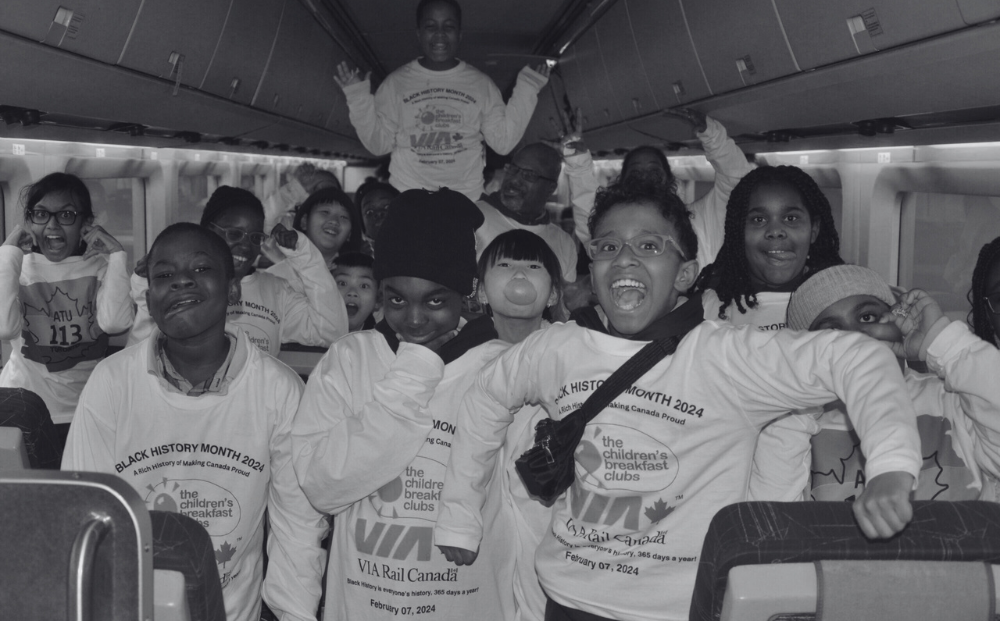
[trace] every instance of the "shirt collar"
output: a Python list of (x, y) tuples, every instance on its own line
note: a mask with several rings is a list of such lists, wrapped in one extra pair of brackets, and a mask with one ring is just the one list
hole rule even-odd
[(194, 386), (180, 374), (171, 363), (163, 347), (167, 337), (156, 329), (150, 338), (149, 352), (147, 358), (147, 372), (160, 380), (162, 385), (169, 391), (195, 397), (210, 393), (222, 396), (226, 395), (229, 387), (246, 363), (248, 355), (244, 344), (239, 342), (245, 339), (240, 331), (232, 332), (227, 329), (226, 334), (230, 346), (226, 358), (212, 377)]

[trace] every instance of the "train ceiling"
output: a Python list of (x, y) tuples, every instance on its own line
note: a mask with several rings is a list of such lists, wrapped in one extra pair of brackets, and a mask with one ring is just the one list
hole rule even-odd
[[(1000, 2), (994, 0), (537, 0), (465, 0), (461, 57), (489, 74), (507, 94), (520, 67), (557, 57), (560, 62), (527, 133), (528, 141), (554, 135), (563, 109), (581, 107), (592, 148), (605, 154), (647, 142), (682, 150), (692, 144), (689, 130), (661, 114), (662, 110), (690, 104), (721, 120), (748, 150), (774, 150), (775, 143), (789, 142), (788, 149), (928, 142), (949, 134), (964, 141), (999, 140), (1000, 64)], [(332, 77), (342, 59), (374, 71), (375, 81), (417, 55), (413, 0), (3, 0), (0, 4), (0, 114), (7, 134), (41, 138), (72, 135), (82, 140), (173, 146), (196, 142), (200, 148), (295, 153), (355, 160), (368, 157), (350, 125), (344, 100)]]

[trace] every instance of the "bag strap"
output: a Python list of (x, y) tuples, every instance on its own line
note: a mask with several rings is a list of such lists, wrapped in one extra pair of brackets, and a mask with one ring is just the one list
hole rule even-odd
[(672, 336), (667, 338), (655, 340), (648, 343), (627, 361), (596, 389), (577, 411), (572, 415), (581, 418), (584, 425), (588, 423), (609, 405), (613, 400), (666, 356), (671, 355), (676, 351), (679, 341), (678, 336)]

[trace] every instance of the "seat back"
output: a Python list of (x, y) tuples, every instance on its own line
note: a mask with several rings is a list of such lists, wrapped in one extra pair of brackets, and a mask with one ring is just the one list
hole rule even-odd
[(58, 470), (61, 462), (62, 446), (44, 401), (37, 394), (22, 388), (0, 388), (0, 428), (15, 428), (21, 430), (29, 467), (33, 469), (45, 469)]
[[(712, 520), (702, 549), (692, 601), (690, 615), (692, 621), (713, 621), (720, 618), (731, 569), (738, 566), (779, 563), (809, 563), (826, 560), (901, 561), (979, 561), (994, 564), (1000, 563), (1000, 504), (976, 501), (948, 502), (916, 501), (913, 518), (903, 532), (889, 540), (867, 540), (856, 525), (850, 504), (838, 502), (773, 503), (765, 502), (739, 503), (723, 508)], [(962, 592), (942, 593), (935, 589), (927, 594), (936, 599), (944, 595), (962, 597)]]
[(152, 617), (152, 539), (149, 515), (137, 493), (120, 478), (106, 474), (30, 470), (4, 472), (0, 478), (0, 550), (0, 582), (3, 586), (0, 607), (4, 619), (88, 619), (146, 621)]
[(0, 471), (19, 470), (25, 470), (30, 468), (30, 464), (27, 452), (25, 446), (21, 429), (14, 427), (0, 427)]

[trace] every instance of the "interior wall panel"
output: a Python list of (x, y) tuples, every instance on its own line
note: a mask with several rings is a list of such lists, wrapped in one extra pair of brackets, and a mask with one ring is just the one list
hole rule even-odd
[[(627, 9), (630, 23), (648, 81), (659, 106), (667, 108), (707, 97), (711, 94), (698, 63), (678, 0), (619, 0)], [(674, 92), (676, 83), (681, 93)]]
[(220, 38), (231, 5), (234, 0), (144, 0), (139, 16), (121, 58), (121, 65), (150, 75), (166, 79), (176, 79), (175, 66), (169, 61), (173, 52), (183, 56), (183, 64), (180, 68), (180, 83), (197, 88), (201, 85)]
[(596, 105), (593, 103), (584, 80), (583, 68), (580, 61), (580, 57), (574, 53), (572, 47), (569, 53), (561, 58), (557, 67), (558, 75), (556, 79), (560, 80), (566, 97), (574, 109), (579, 109), (584, 117), (585, 128), (593, 127), (598, 117)]
[[(209, 92), (240, 103), (249, 104), (261, 80), (279, 25), (285, 0), (238, 0), (232, 4), (221, 38), (201, 88)], [(234, 80), (240, 80), (234, 92), (232, 84)]]
[(572, 50), (589, 96), (589, 102), (591, 109), (587, 115), (590, 127), (598, 127), (623, 120), (623, 115), (619, 108), (617, 95), (609, 80), (595, 31), (591, 29), (585, 33), (574, 45)]
[[(966, 26), (957, 3), (938, 0), (840, 0), (828, 2), (803, 2), (799, 0), (774, 0), (795, 56), (803, 70), (817, 67), (958, 29)], [(853, 36), (848, 24), (848, 19), (859, 18), (866, 27)], [(990, 0), (996, 12), (1000, 3)], [(988, 0), (974, 0), (983, 5)]]
[[(118, 0), (112, 4), (105, 0), (1, 0), (0, 5), (0, 29), (18, 35), (110, 64), (117, 62), (135, 19), (141, 0)], [(72, 14), (67, 27), (53, 22), (60, 7), (70, 10)]]
[[(771, 0), (682, 0), (694, 44), (712, 90), (717, 94), (742, 88), (794, 73), (796, 69)], [(736, 64), (742, 58), (748, 70), (741, 73)], [(810, 7), (823, 2), (809, 2)]]
[(604, 67), (609, 68), (607, 76), (618, 104), (619, 110), (624, 118), (631, 118), (656, 111), (660, 105), (651, 89), (644, 67), (644, 59), (640, 57), (629, 18), (626, 2), (622, 1), (614, 4), (595, 26), (595, 32), (604, 62)]

